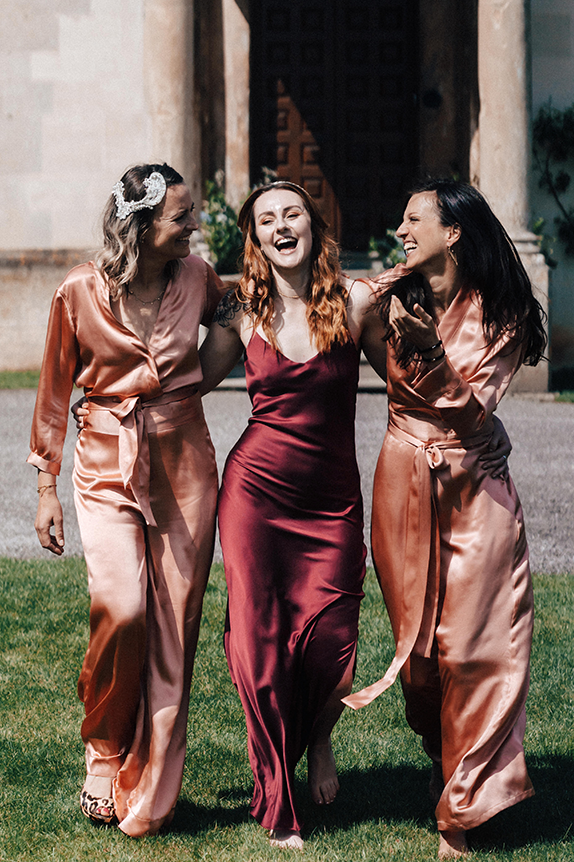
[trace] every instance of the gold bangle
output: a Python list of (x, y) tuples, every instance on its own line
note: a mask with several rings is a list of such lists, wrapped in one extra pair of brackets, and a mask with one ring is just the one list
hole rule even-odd
[(41, 494), (45, 489), (50, 488), (56, 488), (57, 484), (55, 483), (51, 483), (53, 484), (47, 484), (40, 486), (37, 490), (38, 494)]

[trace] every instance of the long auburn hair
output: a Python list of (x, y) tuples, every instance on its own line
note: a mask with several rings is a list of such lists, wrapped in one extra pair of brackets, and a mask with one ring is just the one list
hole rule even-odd
[[(451, 247), (456, 257), (460, 279), (481, 300), (483, 332), (490, 346), (505, 333), (523, 346), (524, 364), (536, 365), (543, 356), (547, 340), (544, 324), (546, 315), (533, 293), (531, 283), (514, 244), (480, 192), (469, 184), (448, 179), (432, 179), (416, 185), (407, 197), (424, 192), (435, 192), (438, 212), (442, 226), (460, 226), (460, 239)], [(433, 299), (430, 288), (420, 273), (410, 272), (397, 278), (388, 290), (381, 292), (376, 302), (378, 312), (387, 326), (385, 340), (394, 340), (399, 365), (404, 368), (417, 358), (417, 351), (412, 343), (403, 338), (396, 338), (388, 322), (392, 294), (397, 296), (412, 315), (414, 303), (418, 303), (434, 317)]]
[[(107, 282), (112, 299), (117, 299), (125, 293), (127, 287), (137, 274), (140, 244), (145, 234), (151, 225), (156, 207), (141, 209), (130, 214), (123, 220), (118, 219), (116, 201), (112, 192), (105, 207), (102, 226), (103, 234), (103, 245), (95, 257), (95, 263)], [(124, 197), (126, 201), (141, 200), (147, 192), (143, 182), (154, 172), (159, 172), (164, 178), (168, 187), (184, 183), (183, 177), (174, 169), (164, 163), (136, 165), (128, 169), (121, 178), (124, 185)], [(179, 260), (168, 261), (164, 271), (168, 280), (174, 278), (182, 265)]]
[(320, 352), (328, 352), (336, 343), (343, 344), (350, 339), (346, 310), (347, 290), (343, 287), (338, 245), (329, 235), (327, 225), (310, 195), (301, 187), (289, 181), (278, 181), (258, 187), (250, 194), (240, 210), (238, 221), (244, 239), (243, 264), (243, 274), (235, 289), (235, 295), (238, 301), (247, 307), (255, 330), (260, 324), (267, 339), (273, 347), (277, 349), (277, 341), (271, 325), (274, 314), (274, 302), (272, 288), (275, 282), (269, 261), (261, 250), (256, 234), (253, 211), (256, 200), (266, 192), (278, 189), (285, 189), (295, 192), (301, 199), (310, 216), (313, 240), (311, 255), (311, 273), (306, 295), (306, 316), (312, 338)]

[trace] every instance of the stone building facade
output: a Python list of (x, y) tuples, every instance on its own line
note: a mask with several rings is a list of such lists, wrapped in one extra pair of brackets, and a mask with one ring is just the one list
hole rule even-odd
[[(39, 365), (50, 296), (66, 270), (98, 244), (98, 220), (112, 184), (130, 163), (165, 160), (185, 175), (196, 201), (201, 201), (206, 179), (224, 171), (227, 198), (236, 208), (265, 168), (305, 185), (318, 201), (353, 263), (373, 237), (396, 225), (406, 188), (419, 173), (456, 174), (482, 188), (519, 248), (545, 302), (548, 294), (547, 270), (531, 229), (533, 180), (530, 159), (531, 72), (534, 68), (535, 97), (541, 102), (558, 87), (544, 60), (554, 25), (569, 33), (572, 15), (568, 0), (327, 0), (126, 0), (22, 0), (18, 4), (0, 0), (4, 24), (0, 32), (0, 167), (3, 191), (0, 202), (0, 368), (27, 368)], [(574, 312), (562, 319), (562, 357), (568, 359), (568, 332), (572, 333), (572, 363), (574, 367)], [(574, 70), (572, 45), (563, 34), (561, 74), (565, 80)], [(547, 385), (547, 366), (527, 373), (522, 385), (543, 390)], [(535, 54), (531, 65), (530, 16), (536, 16)], [(568, 278), (560, 276), (558, 289), (566, 295)], [(565, 83), (558, 98), (567, 104), (569, 88)]]

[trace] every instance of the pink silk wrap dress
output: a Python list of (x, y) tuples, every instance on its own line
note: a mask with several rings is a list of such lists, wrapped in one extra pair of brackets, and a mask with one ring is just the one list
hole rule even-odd
[(32, 429), (30, 463), (51, 474), (59, 474), (73, 383), (84, 388), (91, 409), (76, 444), (74, 474), (75, 502), (87, 567), (91, 601), (89, 642), (77, 690), (86, 710), (82, 730), (88, 774), (113, 778), (113, 792), (120, 829), (134, 837), (154, 833), (171, 817), (180, 790), (184, 763), (189, 694), (204, 591), (212, 558), (217, 487), (216, 463), (197, 388), (202, 376), (198, 355), (199, 323), (209, 324), (222, 293), (216, 273), (199, 258), (191, 255), (182, 261), (181, 271), (167, 286), (148, 346), (114, 317), (105, 280), (91, 262), (72, 269), (54, 295)]
[(218, 508), (219, 528), (229, 595), (225, 648), (232, 679), (238, 690), (246, 716), (249, 758), (255, 782), (251, 813), (264, 828), (301, 830), (294, 797), (294, 771), (308, 744), (316, 720), (348, 669), (354, 670), (366, 552), (364, 544), (362, 501), (353, 437), (359, 362), (359, 353), (352, 341), (300, 363), (289, 360), (256, 333), (246, 347), (246, 381), (253, 408), (247, 429), (229, 455), (223, 475)]
[(374, 699), (400, 675), (405, 696), (407, 721), (422, 738), (425, 750), (442, 771), (445, 786), (435, 811), (439, 830), (466, 831), (534, 793), (525, 765), (523, 742), (533, 619), (533, 598), (522, 509), (512, 479), (494, 478), (480, 466), (479, 457), (486, 451), (492, 432), (492, 415), (521, 362), (522, 348), (504, 337), (489, 347), (482, 331), (482, 311), (476, 296), (461, 290), (438, 325), (447, 358), (435, 364), (399, 367), (391, 345), (388, 351), (389, 424), (374, 478), (372, 525), (373, 558), (397, 644), (395, 658), (382, 680), (344, 700), (356, 709)]

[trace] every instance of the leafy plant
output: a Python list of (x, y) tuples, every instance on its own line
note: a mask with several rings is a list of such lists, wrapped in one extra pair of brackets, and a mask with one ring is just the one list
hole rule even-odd
[(539, 241), (541, 252), (544, 256), (546, 264), (551, 268), (555, 268), (559, 263), (553, 258), (556, 238), (547, 234), (545, 231), (545, 220), (543, 217), (539, 217), (534, 220), (532, 227), (533, 231), (536, 235)]
[(238, 261), (242, 251), (242, 236), (237, 224), (237, 212), (227, 203), (223, 187), (223, 172), (218, 170), (214, 180), (208, 180), (206, 184), (206, 199), (201, 217), (202, 227), (207, 245), (214, 260), (216, 272), (220, 274), (232, 274), (238, 272)]
[(368, 245), (369, 256), (375, 264), (374, 268), (390, 269), (397, 264), (405, 261), (406, 257), (404, 252), (402, 243), (397, 238), (394, 229), (387, 229), (383, 238), (379, 238), (371, 237)]
[(566, 201), (564, 197), (571, 187), (571, 176), (567, 169), (568, 163), (574, 164), (574, 104), (562, 110), (554, 108), (550, 100), (539, 108), (533, 124), (534, 159), (536, 168), (540, 172), (539, 187), (551, 194), (560, 212), (554, 219), (557, 228), (558, 238), (564, 243), (566, 255), (574, 256), (574, 207)]
[(270, 183), (275, 182), (279, 179), (277, 170), (264, 166), (261, 169), (261, 184), (266, 185)]

